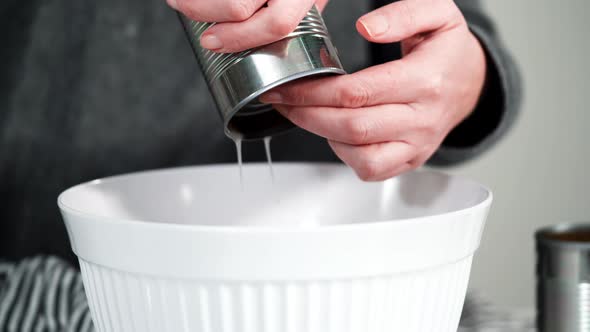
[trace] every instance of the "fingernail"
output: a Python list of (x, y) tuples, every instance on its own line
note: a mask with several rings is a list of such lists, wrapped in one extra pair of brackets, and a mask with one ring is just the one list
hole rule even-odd
[(382, 15), (374, 14), (376, 15), (371, 15), (361, 18), (359, 22), (371, 37), (375, 37), (380, 35), (384, 33), (388, 30), (389, 26), (388, 20)]
[(205, 35), (200, 38), (200, 40), (201, 46), (205, 48), (211, 50), (215, 50), (223, 48), (223, 44), (219, 38), (214, 35), (208, 34), (210, 35)]
[(272, 91), (273, 92), (269, 92), (262, 95), (259, 99), (261, 102), (269, 104), (278, 104), (282, 102), (282, 97), (280, 93)]

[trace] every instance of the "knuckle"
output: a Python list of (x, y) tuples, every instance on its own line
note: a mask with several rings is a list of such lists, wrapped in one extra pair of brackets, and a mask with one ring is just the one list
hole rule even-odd
[(431, 139), (432, 135), (436, 130), (437, 126), (438, 117), (433, 114), (436, 110), (421, 110), (420, 114), (416, 114), (416, 116), (411, 120), (410, 128), (413, 134), (412, 136), (414, 140), (418, 138), (423, 139)]
[(466, 23), (465, 19), (463, 14), (459, 8), (454, 2), (450, 2), (446, 8), (446, 12), (445, 13), (451, 22), (462, 23)]
[(235, 38), (231, 38), (231, 39), (226, 37), (225, 39), (224, 37), (224, 47), (227, 51), (236, 52), (241, 51), (247, 49), (252, 46), (248, 44), (250, 41), (245, 39)]
[(270, 16), (270, 24), (269, 28), (272, 35), (276, 38), (280, 38), (285, 36), (292, 32), (297, 26), (297, 21), (293, 19), (287, 17), (283, 17), (278, 15)]
[(443, 93), (443, 77), (440, 75), (432, 75), (432, 76), (428, 78), (426, 83), (425, 86), (427, 96), (431, 98), (432, 99), (437, 99), (441, 97)]
[(301, 91), (300, 89), (296, 88), (286, 95), (286, 99), (292, 103), (296, 105), (306, 105), (306, 100), (305, 91)]
[(295, 124), (300, 127), (307, 128), (310, 121), (309, 122), (308, 116), (306, 116), (307, 112), (305, 112), (305, 110), (300, 109), (295, 111), (291, 109), (288, 112), (288, 116), (289, 120)]
[(438, 129), (437, 122), (432, 117), (428, 116), (424, 116), (422, 120), (419, 122), (418, 127), (419, 131), (426, 137), (430, 138), (431, 137), (435, 137), (438, 133)]
[(359, 163), (356, 169), (357, 175), (361, 180), (366, 181), (374, 181), (380, 177), (382, 172), (382, 162), (376, 157), (374, 151), (369, 147), (361, 149), (361, 152), (359, 156)]
[(357, 145), (362, 145), (367, 143), (370, 134), (371, 128), (370, 122), (366, 120), (361, 117), (352, 117), (347, 120), (345, 125), (349, 140), (349, 143)]
[(367, 105), (369, 98), (369, 93), (367, 89), (361, 84), (352, 85), (344, 86), (340, 91), (340, 98), (342, 103), (344, 107), (353, 108), (358, 108)]
[(459, 8), (454, 1), (427, 0), (423, 3), (430, 8), (434, 9), (439, 15), (447, 20), (453, 20), (459, 17), (462, 17), (462, 14)]
[(276, 90), (280, 92), (284, 102), (295, 105), (306, 105), (307, 98), (305, 94), (306, 91), (302, 89), (297, 85), (293, 84), (294, 85), (286, 85)]
[(398, 8), (401, 15), (400, 16), (404, 21), (402, 25), (405, 29), (409, 32), (415, 31), (417, 27), (417, 19), (415, 10), (413, 7), (413, 2), (407, 1), (401, 1), (397, 2)]
[(388, 88), (392, 91), (399, 90), (402, 86), (402, 82), (408, 82), (411, 78), (408, 72), (407, 67), (402, 61), (404, 60), (400, 60), (389, 63), (385, 69), (384, 74), (385, 79), (384, 82), (386, 82)]
[(180, 0), (175, 1), (171, 0), (166, 0), (167, 5), (173, 8), (178, 7), (178, 3), (182, 1)]
[(432, 156), (436, 149), (431, 147), (433, 146), (431, 145), (427, 145), (428, 147), (424, 149), (415, 155), (414, 158), (407, 162), (410, 167), (410, 170), (414, 170), (419, 168), (423, 166), (428, 160)]
[(229, 2), (227, 10), (229, 15), (231, 19), (238, 21), (242, 21), (246, 20), (254, 13), (254, 9), (251, 1), (245, 0), (234, 0)]
[(417, 159), (410, 160), (408, 163), (410, 167), (410, 170), (414, 170), (417, 169), (424, 164), (424, 160), (423, 162), (422, 158), (415, 158)]
[(379, 177), (380, 173), (380, 166), (377, 162), (369, 160), (365, 160), (360, 163), (360, 164), (357, 170), (357, 175), (361, 180), (366, 181), (373, 181)]
[(192, 19), (194, 19), (198, 20), (200, 18), (195, 15), (195, 13), (198, 12), (194, 10), (190, 4), (188, 4), (186, 0), (177, 0), (175, 1), (171, 0), (167, 0), (167, 3), (172, 6), (175, 6), (176, 10), (188, 16)]

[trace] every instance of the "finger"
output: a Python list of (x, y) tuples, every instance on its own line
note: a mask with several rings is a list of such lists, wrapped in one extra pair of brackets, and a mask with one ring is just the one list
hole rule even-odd
[(356, 25), (357, 29), (362, 36), (370, 41), (380, 43), (387, 43), (398, 42), (410, 37), (420, 34), (458, 25), (462, 22), (462, 16), (459, 10), (452, 1), (429, 0), (403, 0), (385, 6), (371, 12), (359, 18)]
[(335, 153), (344, 163), (353, 168), (359, 177), (365, 181), (381, 181), (395, 176), (412, 168), (410, 161), (414, 158), (414, 148), (406, 142), (397, 141), (360, 146), (350, 145), (334, 141), (329, 141), (329, 143)]
[(167, 0), (168, 4), (173, 8), (181, 12), (191, 19), (200, 22), (237, 22), (246, 20), (252, 16), (267, 0), (218, 0), (214, 1), (206, 0)]
[(396, 61), (371, 67), (349, 75), (342, 75), (316, 79), (318, 78), (297, 81), (277, 87), (270, 92), (261, 96), (260, 101), (267, 103), (304, 106), (336, 106), (350, 108), (354, 108), (393, 103), (405, 103), (414, 102), (429, 92), (432, 85), (439, 82), (433, 82), (434, 77), (427, 64), (402, 59)]
[[(219, 52), (236, 52), (274, 42), (283, 38), (293, 31), (311, 8), (313, 4), (314, 0), (272, 0), (266, 3), (269, 5), (260, 9), (251, 17), (245, 21), (241, 22), (234, 22), (220, 23), (213, 26), (203, 33), (201, 37), (201, 45), (205, 48)], [(216, 42), (209, 44), (208, 40), (212, 40)]]
[(329, 0), (317, 0), (315, 4), (317, 8), (320, 12), (323, 12), (324, 9), (328, 3)]
[(356, 109), (324, 107), (294, 107), (282, 105), (274, 105), (278, 111), (296, 125), (319, 136), (332, 140), (354, 145), (360, 145), (402, 139), (408, 135), (416, 121), (416, 112), (407, 105), (400, 104), (398, 105), (376, 106), (368, 108)]

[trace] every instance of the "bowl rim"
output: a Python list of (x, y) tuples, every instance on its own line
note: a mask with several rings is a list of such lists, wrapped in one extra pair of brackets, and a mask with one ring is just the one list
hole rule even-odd
[[(85, 212), (67, 205), (64, 201), (64, 196), (82, 187), (102, 184), (106, 182), (113, 182), (125, 178), (157, 173), (175, 172), (181, 170), (198, 169), (218, 167), (233, 167), (235, 163), (217, 163), (215, 164), (193, 165), (186, 166), (151, 169), (109, 176), (88, 181), (70, 187), (59, 194), (57, 200), (57, 205), (61, 211), (81, 219), (124, 226), (133, 226), (158, 230), (181, 230), (191, 232), (238, 233), (318, 233), (340, 231), (356, 231), (360, 229), (388, 227), (393, 223), (400, 224), (432, 221), (436, 217), (443, 217), (447, 218), (464, 215), (471, 211), (490, 206), (493, 200), (493, 193), (488, 187), (468, 178), (450, 174), (441, 171), (420, 169), (410, 172), (416, 174), (433, 174), (450, 178), (457, 178), (481, 189), (484, 193), (484, 199), (469, 207), (442, 213), (417, 217), (396, 219), (378, 220), (339, 224), (315, 225), (311, 227), (302, 227), (297, 225), (276, 227), (269, 225), (220, 225), (198, 224), (182, 224), (171, 221), (156, 221), (144, 219), (119, 218), (103, 216)], [(318, 166), (339, 168), (343, 169), (349, 166), (336, 162), (273, 162), (273, 167), (279, 166)], [(242, 164), (242, 168), (267, 166), (267, 162), (250, 162)]]

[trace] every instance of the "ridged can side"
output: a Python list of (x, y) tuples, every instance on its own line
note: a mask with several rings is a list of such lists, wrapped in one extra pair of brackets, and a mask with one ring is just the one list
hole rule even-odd
[[(194, 51), (202, 71), (207, 81), (212, 82), (217, 78), (232, 65), (238, 62), (256, 49), (251, 49), (236, 53), (217, 53), (204, 48), (200, 44), (200, 37), (207, 29), (216, 23), (198, 22), (190, 19), (180, 14), (181, 19), (189, 38), (190, 43)], [(303, 35), (312, 35), (317, 37), (329, 39), (329, 35), (322, 16), (314, 6), (307, 14), (293, 32), (292, 32), (284, 38), (290, 38)]]
[(196, 22), (181, 14), (179, 16), (200, 67), (224, 124), (227, 135), (244, 139), (258, 139), (285, 131), (293, 127), (292, 123), (273, 110), (272, 105), (258, 102), (258, 96), (275, 87), (303, 77), (318, 76), (334, 74), (345, 74), (335, 48), (331, 41), (325, 24), (319, 12), (313, 7), (294, 30), (284, 38), (270, 44), (236, 53), (221, 53), (202, 48), (200, 44), (200, 37), (213, 23)]

